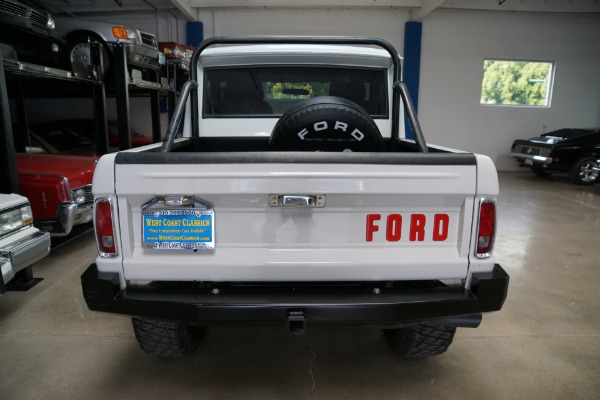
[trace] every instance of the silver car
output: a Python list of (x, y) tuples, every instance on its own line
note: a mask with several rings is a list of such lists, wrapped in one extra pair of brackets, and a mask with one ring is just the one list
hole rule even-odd
[(5, 284), (12, 280), (17, 273), (47, 255), (50, 247), (50, 235), (46, 232), (41, 231), (33, 226), (33, 213), (28, 199), (20, 195), (14, 194), (0, 194), (0, 295), (5, 291)]
[(73, 72), (77, 75), (88, 75), (91, 71), (90, 49), (88, 39), (98, 41), (101, 45), (101, 54), (103, 61), (103, 73), (108, 70), (112, 61), (113, 44), (121, 42), (125, 46), (128, 65), (155, 70), (159, 69), (165, 62), (164, 54), (158, 50), (156, 38), (154, 34), (130, 27), (111, 23), (93, 21), (77, 18), (56, 18), (57, 30), (63, 34), (67, 44), (67, 53)]

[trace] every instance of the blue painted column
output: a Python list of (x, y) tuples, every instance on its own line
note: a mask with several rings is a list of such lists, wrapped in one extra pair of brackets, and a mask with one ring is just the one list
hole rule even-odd
[[(422, 22), (408, 21), (405, 25), (403, 75), (403, 79), (407, 86), (416, 110), (418, 111), (419, 88), (420, 72), (421, 50), (422, 28)], [(405, 116), (406, 138), (411, 139), (415, 139), (407, 119)]]
[(186, 27), (186, 34), (187, 38), (186, 41), (186, 45), (196, 47), (204, 40), (203, 23), (199, 21), (193, 22), (187, 22)]

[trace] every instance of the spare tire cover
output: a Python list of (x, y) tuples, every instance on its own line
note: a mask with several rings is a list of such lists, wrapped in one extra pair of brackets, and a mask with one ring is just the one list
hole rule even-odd
[(344, 151), (355, 152), (384, 151), (384, 143), (380, 131), (371, 117), (364, 109), (355, 103), (343, 98), (328, 96), (323, 96), (300, 101), (284, 113), (275, 126), (270, 137), (269, 149), (277, 151), (325, 151), (340, 152)]

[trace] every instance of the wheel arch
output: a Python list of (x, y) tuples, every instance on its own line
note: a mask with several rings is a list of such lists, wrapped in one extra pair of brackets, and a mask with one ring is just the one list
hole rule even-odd
[(107, 44), (108, 40), (102, 33), (82, 28), (76, 28), (64, 34), (64, 37), (67, 43), (68, 44), (71, 39), (76, 36), (83, 35), (93, 36), (98, 38), (105, 47), (111, 51), (112, 51), (111, 47)]

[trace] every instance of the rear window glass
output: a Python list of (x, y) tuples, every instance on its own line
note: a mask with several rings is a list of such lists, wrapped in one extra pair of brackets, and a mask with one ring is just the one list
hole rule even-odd
[(244, 67), (242, 68), (210, 69), (205, 70), (205, 93), (203, 109), (205, 117), (239, 116), (243, 117), (258, 116), (280, 116), (298, 101), (319, 96), (338, 96), (352, 101), (363, 107), (372, 117), (386, 117), (387, 113), (385, 69), (359, 69), (320, 67), (260, 67), (252, 68)]

